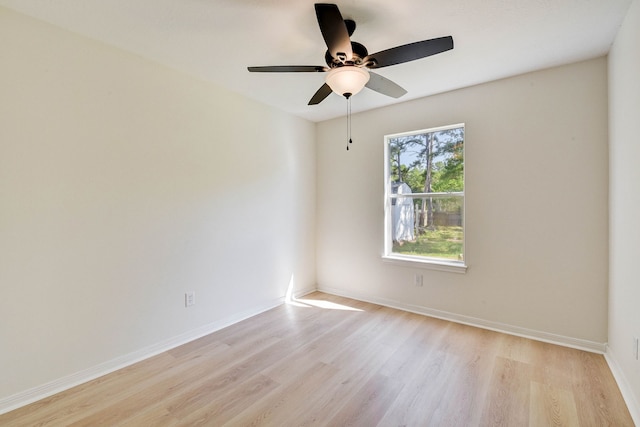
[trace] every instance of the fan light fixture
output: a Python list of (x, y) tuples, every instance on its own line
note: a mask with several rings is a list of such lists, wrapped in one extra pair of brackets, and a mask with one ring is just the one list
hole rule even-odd
[(362, 68), (354, 66), (342, 66), (330, 70), (327, 75), (326, 80), (327, 85), (336, 93), (347, 98), (360, 92), (367, 83), (370, 77), (369, 72)]

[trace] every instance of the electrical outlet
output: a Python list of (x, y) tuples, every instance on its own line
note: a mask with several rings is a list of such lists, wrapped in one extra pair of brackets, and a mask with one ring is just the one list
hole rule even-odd
[(634, 337), (633, 347), (634, 355), (635, 360), (639, 360), (640, 342), (639, 338), (638, 337)]
[(422, 287), (423, 285), (423, 275), (421, 274), (415, 274), (414, 279), (414, 285), (417, 287)]
[(195, 292), (188, 292), (186, 293), (185, 294), (185, 307), (189, 307), (194, 305), (195, 303)]

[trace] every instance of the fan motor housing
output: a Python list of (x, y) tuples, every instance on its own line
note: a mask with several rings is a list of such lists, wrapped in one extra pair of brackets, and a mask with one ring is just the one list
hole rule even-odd
[(360, 65), (363, 63), (363, 59), (368, 56), (368, 52), (365, 46), (355, 41), (351, 41), (352, 51), (352, 61), (345, 61), (340, 58), (335, 58), (330, 54), (329, 50), (326, 51), (325, 56), (325, 61), (329, 67), (333, 68), (345, 65)]

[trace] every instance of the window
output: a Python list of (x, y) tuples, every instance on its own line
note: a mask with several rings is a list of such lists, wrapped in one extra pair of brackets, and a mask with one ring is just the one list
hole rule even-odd
[(464, 237), (464, 124), (458, 124), (449, 126), (385, 136), (385, 241), (384, 258), (392, 261), (420, 263), (442, 269), (460, 272), (465, 272)]

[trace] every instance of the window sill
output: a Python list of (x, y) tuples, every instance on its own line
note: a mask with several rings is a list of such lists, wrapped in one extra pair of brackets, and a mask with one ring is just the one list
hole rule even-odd
[(431, 259), (427, 259), (423, 257), (416, 257), (408, 255), (385, 255), (381, 257), (384, 262), (408, 267), (421, 268), (465, 274), (467, 269), (467, 265), (460, 261), (450, 261)]

